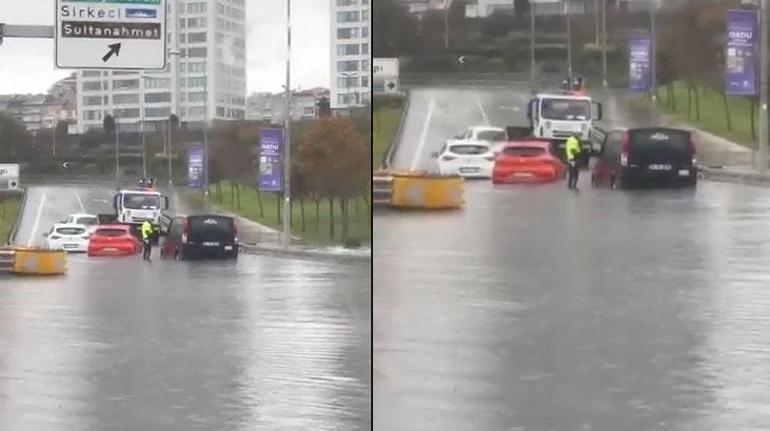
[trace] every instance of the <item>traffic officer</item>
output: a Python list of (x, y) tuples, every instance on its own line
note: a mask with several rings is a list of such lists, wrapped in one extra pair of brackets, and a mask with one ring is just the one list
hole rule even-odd
[(579, 140), (573, 135), (571, 135), (566, 142), (565, 149), (567, 162), (569, 166), (568, 173), (568, 188), (570, 189), (577, 190), (578, 176), (579, 176), (578, 161), (581, 151)]
[(151, 260), (152, 243), (152, 239), (153, 229), (152, 225), (149, 221), (145, 220), (141, 226), (141, 231), (143, 246), (143, 259), (149, 261)]

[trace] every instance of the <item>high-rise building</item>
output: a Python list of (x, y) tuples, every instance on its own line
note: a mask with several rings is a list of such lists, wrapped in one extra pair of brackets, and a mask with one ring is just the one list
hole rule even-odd
[(167, 0), (168, 30), (167, 39), (169, 51), (168, 63), (165, 71), (81, 71), (77, 72), (78, 128), (81, 133), (93, 128), (100, 128), (105, 114), (113, 114), (122, 130), (138, 130), (143, 121), (149, 131), (163, 126), (173, 112), (178, 116), (183, 126), (196, 127), (215, 120), (231, 120), (244, 119), (246, 114), (246, 0)]
[(330, 45), (331, 57), (330, 65), (331, 69), (330, 78), (330, 103), (332, 109), (342, 109), (367, 104), (371, 96), (370, 36), (371, 32), (370, 0), (329, 0), (331, 5), (330, 25), (331, 31)]

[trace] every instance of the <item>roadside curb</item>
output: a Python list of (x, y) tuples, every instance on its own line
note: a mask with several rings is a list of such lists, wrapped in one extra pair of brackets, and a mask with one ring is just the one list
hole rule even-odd
[(390, 169), (392, 166), (392, 162), (401, 140), (403, 134), (404, 126), (406, 122), (407, 114), (410, 107), (410, 95), (409, 90), (405, 90), (404, 101), (396, 132), (394, 135), (393, 139), (389, 144), (388, 150), (386, 152), (382, 165), (383, 169)]
[(701, 177), (707, 180), (722, 182), (767, 186), (770, 186), (770, 174), (763, 174), (756, 172), (737, 172), (718, 168), (704, 167), (699, 167), (698, 169)]
[(22, 201), (16, 219), (7, 239), (6, 240), (6, 245), (10, 246), (14, 244), (15, 242), (18, 231), (26, 205), (28, 193), (25, 187), (21, 192), (23, 196), (22, 197)]
[(285, 249), (277, 247), (248, 245), (240, 245), (241, 251), (246, 254), (282, 258), (321, 261), (355, 264), (367, 264), (371, 263), (371, 254), (363, 255), (350, 255), (334, 253), (316, 250), (306, 250), (294, 248)]

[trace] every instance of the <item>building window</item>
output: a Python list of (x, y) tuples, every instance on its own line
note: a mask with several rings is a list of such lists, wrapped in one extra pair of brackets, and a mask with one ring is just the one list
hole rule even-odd
[(146, 78), (145, 81), (145, 88), (151, 89), (162, 88), (170, 88), (171, 80), (170, 78)]
[(194, 117), (200, 117), (204, 116), (206, 112), (205, 107), (190, 107), (188, 111), (189, 112), (189, 116)]
[(83, 72), (83, 76), (84, 78), (95, 77), (101, 77), (101, 71), (85, 71)]
[(358, 87), (359, 85), (359, 78), (357, 77), (338, 77), (337, 80), (337, 87), (341, 89), (345, 88), (349, 88)]
[(141, 110), (132, 108), (130, 109), (118, 109), (114, 110), (114, 117), (117, 118), (138, 118), (140, 115), (140, 111)]
[(84, 97), (83, 102), (84, 106), (101, 106), (102, 104), (102, 97), (100, 96), (86, 96), (88, 97)]
[(349, 72), (358, 71), (358, 62), (356, 61), (338, 61), (337, 64), (337, 68), (338, 72)]
[(337, 38), (341, 40), (358, 38), (359, 36), (359, 29), (357, 28), (342, 28), (337, 30)]
[(190, 13), (205, 13), (206, 11), (206, 3), (202, 2), (197, 2), (195, 3), (191, 3), (187, 5), (187, 12)]
[(205, 28), (206, 26), (206, 19), (204, 18), (188, 18), (187, 21), (187, 28)]
[(365, 10), (361, 12), (361, 20), (365, 22), (369, 20), (369, 11), (367, 10)]
[(103, 120), (102, 111), (92, 110), (88, 110), (90, 111), (84, 111), (84, 116), (85, 120), (90, 121), (99, 121)]
[(171, 94), (166, 92), (167, 93), (153, 93), (145, 94), (145, 103), (165, 103), (171, 101)]
[(145, 108), (145, 117), (156, 118), (166, 118), (170, 116), (170, 107), (161, 107), (157, 108)]
[(369, 44), (367, 43), (365, 43), (361, 45), (361, 54), (366, 55), (370, 54), (369, 53)]
[(370, 71), (369, 60), (362, 60), (361, 63), (361, 70), (364, 71)]
[(133, 80), (115, 80), (113, 84), (113, 88), (115, 91), (128, 90), (134, 90), (139, 88), (139, 79)]
[(190, 92), (188, 96), (188, 100), (190, 103), (201, 102), (205, 102), (206, 98), (206, 93), (204, 92)]
[(315, 108), (313, 107), (305, 107), (304, 110), (304, 116), (309, 117), (314, 117), (315, 115)]
[(97, 81), (95, 82), (85, 82), (83, 83), (83, 87), (84, 91), (101, 91), (102, 89), (102, 83), (101, 81)]
[(217, 107), (216, 110), (216, 115), (219, 117), (225, 117), (225, 108), (223, 107)]
[(369, 36), (369, 27), (367, 26), (363, 27), (362, 28), (362, 33), (361, 31), (362, 38), (368, 38)]
[(359, 11), (347, 11), (343, 12), (337, 12), (337, 22), (340, 23), (359, 22)]
[(338, 8), (339, 7), (343, 7), (356, 5), (357, 4), (357, 0), (336, 0)]
[(188, 43), (197, 43), (206, 42), (207, 38), (207, 34), (205, 33), (190, 33), (187, 38)]
[(200, 48), (189, 48), (187, 51), (187, 57), (194, 58), (205, 58), (207, 55), (207, 48), (203, 47), (198, 47)]
[(365, 87), (368, 88), (369, 86), (369, 80), (368, 76), (365, 76), (361, 77), (361, 87)]
[(359, 55), (360, 51), (360, 46), (357, 44), (341, 44), (337, 46), (337, 55), (341, 56), (352, 55)]
[(187, 68), (189, 73), (193, 73), (198, 72), (198, 73), (206, 71), (205, 70), (205, 64), (203, 63), (189, 63)]
[(134, 104), (139, 103), (139, 98), (138, 94), (114, 94), (113, 97), (113, 102), (115, 105), (126, 104)]
[(182, 85), (180, 86), (187, 87), (204, 87), (206, 84), (206, 78), (201, 77), (198, 77), (194, 78), (182, 79)]

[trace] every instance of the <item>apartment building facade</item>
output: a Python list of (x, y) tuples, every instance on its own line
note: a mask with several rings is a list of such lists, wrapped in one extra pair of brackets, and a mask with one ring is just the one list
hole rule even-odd
[(168, 29), (167, 40), (169, 48), (168, 64), (165, 71), (77, 71), (78, 119), (78, 131), (82, 133), (93, 128), (100, 128), (106, 114), (115, 116), (121, 130), (136, 131), (144, 124), (146, 130), (162, 129), (172, 113), (178, 116), (183, 127), (201, 127), (214, 121), (240, 120), (246, 118), (246, 0), (168, 0)]
[(371, 96), (371, 4), (370, 0), (329, 0), (331, 5), (330, 64), (331, 69), (330, 78), (330, 103), (333, 110), (345, 109), (367, 104)]

